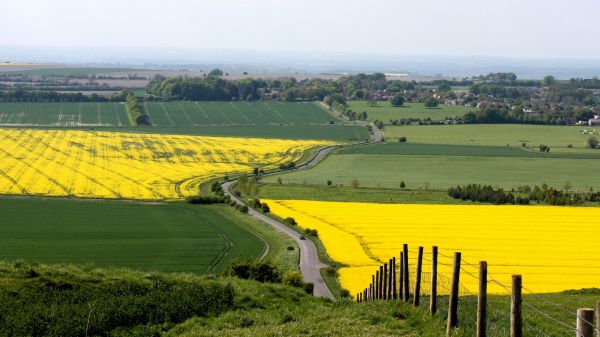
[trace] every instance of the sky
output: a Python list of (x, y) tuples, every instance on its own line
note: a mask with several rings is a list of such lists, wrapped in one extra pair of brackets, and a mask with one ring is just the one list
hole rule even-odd
[(597, 23), (597, 16), (600, 11), (600, 1), (596, 0), (370, 0), (204, 0), (198, 1), (168, 0), (101, 0), (0, 0), (0, 46), (137, 47), (279, 51), (366, 53), (389, 55), (477, 56), (531, 58), (600, 59), (600, 27)]

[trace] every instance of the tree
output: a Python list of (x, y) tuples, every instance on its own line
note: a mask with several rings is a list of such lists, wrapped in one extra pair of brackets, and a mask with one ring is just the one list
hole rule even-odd
[(550, 86), (554, 84), (555, 84), (556, 80), (555, 79), (552, 75), (548, 75), (544, 77), (542, 81), (542, 85), (546, 86)]
[(441, 84), (437, 87), (437, 90), (440, 92), (447, 92), (451, 90), (451, 85), (446, 82), (445, 82)]
[(399, 138), (399, 142), (400, 142), (402, 143), (407, 141), (407, 138), (404, 136), (400, 137)]
[(327, 182), (327, 186), (331, 186), (332, 185), (332, 181), (331, 180), (327, 180), (326, 184)]
[(208, 76), (213, 77), (220, 77), (224, 75), (224, 72), (220, 69), (217, 69), (219, 68), (211, 70), (208, 74)]
[(587, 143), (589, 148), (594, 149), (598, 147), (598, 141), (595, 136), (594, 138), (593, 136), (588, 138)]
[(427, 108), (436, 108), (439, 104), (439, 103), (436, 99), (432, 97), (429, 97), (424, 100), (424, 106)]
[(357, 189), (359, 186), (359, 181), (357, 179), (353, 179), (351, 182), (351, 184), (352, 188), (353, 188)]
[(392, 106), (396, 107), (403, 106), (405, 100), (403, 96), (399, 94), (397, 94), (392, 98), (391, 102)]
[(572, 190), (572, 185), (571, 183), (567, 181), (564, 185), (563, 188), (567, 193), (570, 192), (571, 188)]
[(405, 182), (403, 181), (401, 181), (400, 184), (400, 188), (404, 189), (406, 186)]

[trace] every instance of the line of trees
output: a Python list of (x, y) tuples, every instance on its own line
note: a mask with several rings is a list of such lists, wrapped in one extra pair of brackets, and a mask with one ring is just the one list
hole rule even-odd
[(126, 110), (130, 117), (131, 121), (133, 121), (135, 125), (151, 125), (150, 118), (141, 104), (139, 104), (138, 100), (133, 93), (129, 93), (127, 97), (126, 104)]
[(85, 95), (79, 92), (67, 93), (62, 93), (54, 91), (30, 90), (23, 90), (19, 89), (17, 90), (8, 90), (0, 91), (0, 102), (124, 102), (125, 98), (118, 94), (115, 94), (109, 97), (98, 95), (94, 93), (90, 95)]
[(502, 188), (495, 189), (489, 185), (468, 184), (470, 185), (452, 187), (448, 189), (448, 195), (455, 199), (467, 200), (479, 202), (483, 202), (497, 204), (529, 204), (529, 198), (516, 197), (513, 193), (504, 191)]
[(506, 191), (501, 188), (496, 189), (489, 185), (468, 184), (470, 185), (452, 187), (448, 189), (448, 195), (455, 199), (467, 200), (479, 202), (498, 204), (518, 204), (525, 205), (531, 202), (543, 203), (551, 205), (557, 205), (561, 206), (568, 205), (578, 205), (584, 202), (600, 202), (600, 192), (576, 193), (572, 191), (569, 183), (566, 183), (563, 190), (547, 186), (545, 183), (540, 186), (536, 185), (532, 188), (528, 185), (519, 186), (516, 191), (519, 194), (515, 197), (515, 190), (510, 191)]

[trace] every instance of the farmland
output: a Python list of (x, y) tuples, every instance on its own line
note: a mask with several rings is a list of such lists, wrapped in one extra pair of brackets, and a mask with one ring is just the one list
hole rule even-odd
[[(407, 137), (409, 143), (443, 144), (460, 145), (503, 146), (521, 147), (524, 142), (527, 146), (537, 150), (538, 145), (544, 144), (552, 148), (551, 152), (560, 151), (585, 151), (586, 143), (589, 136), (600, 133), (600, 128), (594, 128), (570, 126), (515, 125), (501, 124), (493, 125), (453, 125), (431, 126), (385, 126), (385, 135), (388, 140), (395, 141), (402, 136)], [(570, 143), (573, 148), (568, 148)]]
[(267, 169), (275, 167), (281, 163), (299, 159), (307, 148), (331, 144), (323, 141), (300, 141), (265, 139), (229, 138), (106, 132), (16, 129), (3, 129), (1, 133), (0, 150), (4, 159), (0, 164), (0, 193), (5, 194), (52, 196), (70, 196), (94, 198), (117, 198), (155, 200), (160, 199), (177, 199), (199, 193), (199, 185), (204, 181), (227, 174), (250, 172), (256, 167)]
[(423, 103), (406, 103), (400, 107), (393, 107), (390, 102), (384, 101), (377, 102), (375, 106), (371, 106), (368, 101), (348, 101), (347, 104), (350, 109), (358, 113), (366, 111), (368, 116), (368, 120), (379, 120), (387, 124), (390, 120), (408, 119), (406, 118), (423, 119), (430, 118), (433, 120), (443, 120), (447, 117), (456, 117), (464, 115), (466, 112), (473, 111), (474, 108), (459, 106), (450, 106), (441, 104), (436, 108), (431, 109), (425, 107)]
[[(405, 126), (397, 127), (385, 126), (386, 142), (340, 149), (313, 170), (296, 172), (280, 176), (284, 183), (293, 184), (324, 185), (330, 179), (334, 185), (350, 186), (352, 180), (357, 179), (361, 187), (375, 187), (398, 188), (401, 181), (405, 182), (408, 189), (425, 189), (444, 190), (451, 186), (471, 183), (488, 184), (510, 189), (523, 185), (547, 184), (561, 189), (567, 182), (577, 190), (598, 189), (600, 178), (594, 165), (600, 157), (600, 151), (587, 148), (587, 139), (598, 130), (592, 128), (576, 127), (521, 125), (450, 125), (446, 126)], [(541, 143), (552, 147), (549, 153), (541, 153), (538, 147)], [(407, 136), (407, 143), (399, 143), (395, 137)], [(274, 184), (278, 177), (269, 177), (264, 181)]]
[[(341, 285), (355, 294), (368, 286), (375, 267), (398, 253), (403, 243), (409, 243), (413, 257), (416, 246), (430, 247), (437, 244), (441, 253), (440, 274), (447, 277), (450, 273), (450, 255), (455, 251), (461, 251), (465, 261), (473, 263), (480, 260), (488, 260), (490, 274), (502, 283), (510, 285), (510, 274), (522, 274), (526, 287), (534, 292), (552, 292), (596, 286), (600, 281), (596, 259), (600, 251), (597, 221), (589, 221), (600, 217), (600, 209), (594, 208), (581, 212), (579, 208), (557, 207), (438, 205), (404, 205), (286, 200), (263, 200), (270, 205), (272, 212), (282, 217), (293, 216), (301, 227), (317, 229), (330, 257), (346, 266), (340, 269)], [(471, 293), (476, 293), (477, 280), (466, 278), (462, 283)], [(504, 290), (490, 284), (490, 292), (504, 294)], [(561, 256), (554, 254), (560, 246)], [(476, 268), (471, 267), (470, 273), (476, 272)]]
[(11, 261), (22, 259), (32, 262), (92, 264), (108, 267), (129, 267), (144, 270), (173, 271), (203, 273), (222, 270), (233, 260), (240, 257), (253, 258), (259, 257), (265, 248), (263, 241), (252, 233), (248, 224), (236, 217), (233, 210), (222, 206), (203, 206), (176, 204), (144, 204), (108, 201), (104, 202), (41, 198), (5, 198), (0, 198), (2, 213), (0, 232), (0, 260)]
[[(325, 185), (328, 179), (335, 185), (350, 186), (355, 178), (362, 187), (377, 187), (398, 188), (402, 180), (409, 189), (446, 189), (451, 186), (473, 183), (488, 184), (505, 188), (516, 188), (520, 185), (542, 185), (543, 183), (560, 188), (568, 182), (577, 190), (586, 191), (591, 187), (598, 190), (600, 177), (595, 169), (598, 159), (545, 158), (486, 156), (482, 155), (468, 156), (438, 155), (339, 154), (335, 154), (313, 169), (295, 172), (280, 176), (283, 183), (292, 184)], [(278, 177), (272, 176), (265, 179), (266, 182), (275, 183)]]
[[(254, 102), (165, 102), (163, 103), (143, 103), (144, 108), (149, 115), (153, 126), (177, 126), (184, 127), (226, 125), (317, 125), (326, 124), (337, 119), (314, 103)], [(64, 103), (0, 103), (0, 125), (45, 126), (126, 126), (131, 125), (123, 104), (102, 102), (98, 103), (89, 103), (68, 102)]]

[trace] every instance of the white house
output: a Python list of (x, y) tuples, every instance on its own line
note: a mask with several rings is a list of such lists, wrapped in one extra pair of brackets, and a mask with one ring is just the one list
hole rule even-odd
[(600, 116), (598, 115), (597, 115), (593, 117), (595, 118), (589, 120), (588, 122), (589, 126), (600, 126)]

